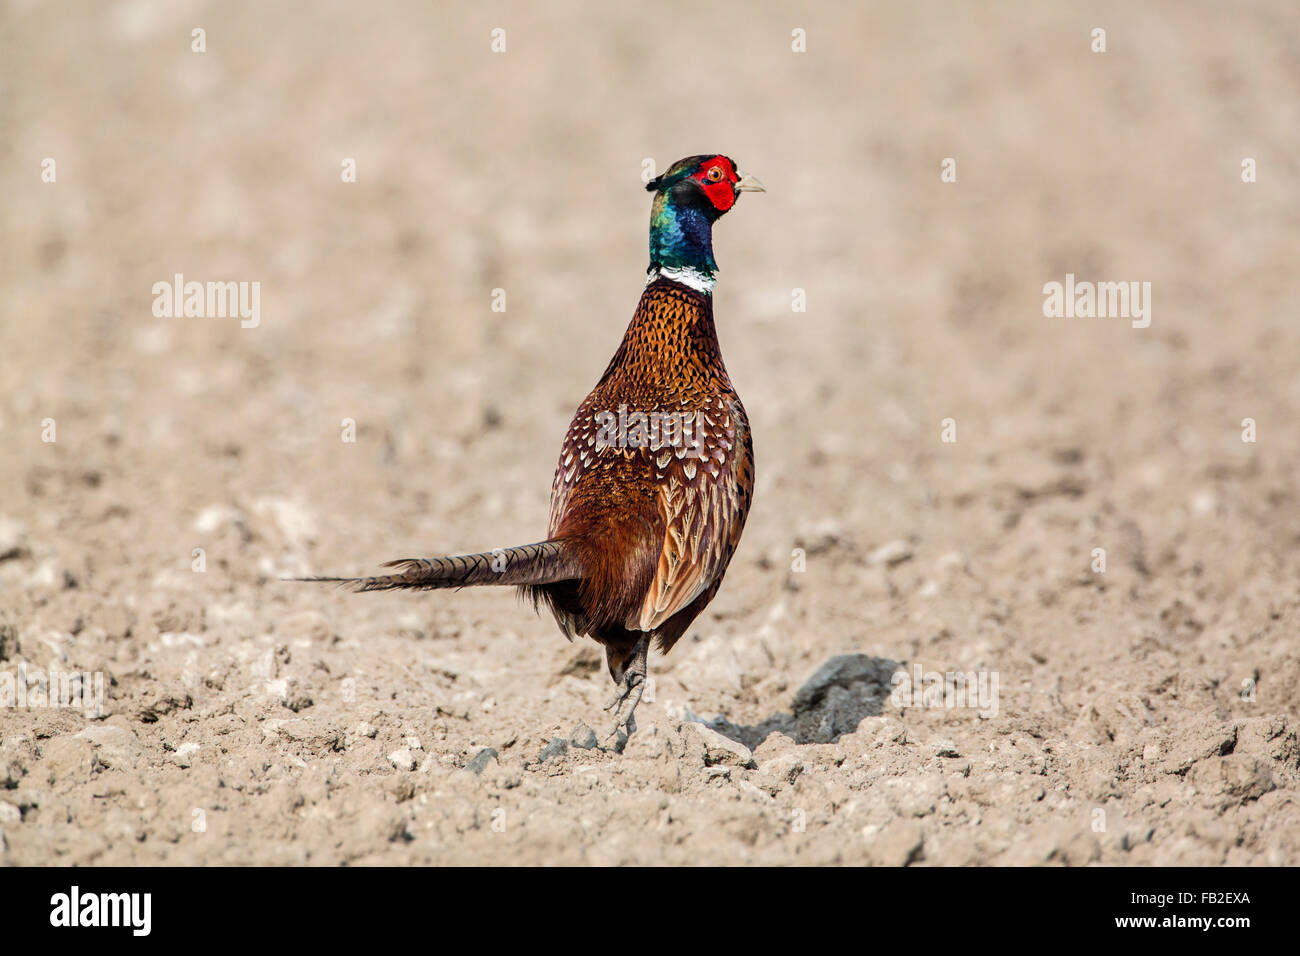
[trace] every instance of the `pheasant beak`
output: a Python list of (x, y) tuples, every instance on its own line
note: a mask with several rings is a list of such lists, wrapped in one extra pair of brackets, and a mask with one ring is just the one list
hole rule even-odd
[(765, 188), (760, 181), (751, 175), (744, 175), (734, 184), (734, 188), (737, 193), (746, 191), (761, 192), (766, 192)]

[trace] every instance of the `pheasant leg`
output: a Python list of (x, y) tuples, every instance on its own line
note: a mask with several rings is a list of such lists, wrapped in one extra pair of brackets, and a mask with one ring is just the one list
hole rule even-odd
[[(643, 695), (647, 677), (647, 659), (650, 638), (648, 634), (638, 641), (613, 698), (604, 710), (614, 711), (614, 724), (605, 741), (620, 753), (627, 740), (636, 730), (634, 712)], [(620, 742), (620, 731), (626, 728), (626, 737)]]

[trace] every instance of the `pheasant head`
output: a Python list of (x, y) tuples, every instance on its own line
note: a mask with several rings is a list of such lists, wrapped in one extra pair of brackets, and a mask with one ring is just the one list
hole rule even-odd
[(718, 268), (712, 253), (712, 224), (734, 206), (740, 193), (747, 191), (764, 191), (762, 184), (752, 176), (742, 175), (728, 156), (714, 154), (704, 154), (685, 158), (675, 163), (662, 175), (647, 184), (647, 190), (655, 193), (650, 220), (650, 275), (665, 274), (705, 291), (710, 291)]

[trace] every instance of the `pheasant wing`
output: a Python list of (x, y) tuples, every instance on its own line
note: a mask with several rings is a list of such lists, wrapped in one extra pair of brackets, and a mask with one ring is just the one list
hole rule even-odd
[(655, 458), (660, 509), (667, 527), (654, 578), (640, 610), (639, 620), (627, 622), (629, 627), (647, 631), (655, 629), (710, 589), (716, 590), (739, 541), (752, 497), (754, 475), (751, 438), (743, 407), (735, 396), (721, 396), (695, 419), (694, 434), (680, 447), (659, 449)]

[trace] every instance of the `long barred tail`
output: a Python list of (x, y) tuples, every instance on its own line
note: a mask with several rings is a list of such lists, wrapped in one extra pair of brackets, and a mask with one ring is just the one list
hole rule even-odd
[(384, 568), (401, 568), (399, 572), (383, 576), (352, 578), (326, 577), (297, 578), (292, 580), (346, 584), (358, 592), (404, 589), (422, 590), (497, 585), (539, 585), (582, 577), (576, 554), (561, 541), (546, 541), (471, 555), (396, 560), (383, 564)]

